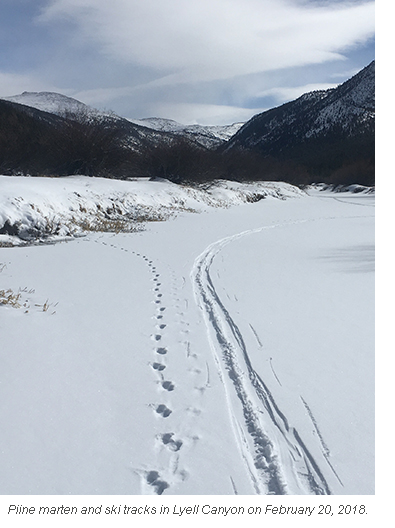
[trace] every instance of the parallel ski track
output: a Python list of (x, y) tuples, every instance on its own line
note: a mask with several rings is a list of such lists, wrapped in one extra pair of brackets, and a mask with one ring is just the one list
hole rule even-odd
[[(210, 269), (214, 259), (224, 246), (245, 236), (249, 236), (267, 229), (302, 223), (309, 220), (302, 220), (258, 228), (227, 237), (211, 244), (196, 258), (191, 274), (196, 301), (204, 313), (209, 340), (225, 390), (231, 421), (240, 452), (257, 494), (287, 494), (291, 493), (323, 495), (330, 495), (331, 491), (318, 464), (306, 446), (297, 430), (289, 424), (289, 420), (280, 409), (267, 386), (252, 365), (242, 333), (221, 301), (217, 293), (210, 274)], [(292, 471), (285, 471), (284, 458), (288, 458), (288, 467), (292, 467)]]

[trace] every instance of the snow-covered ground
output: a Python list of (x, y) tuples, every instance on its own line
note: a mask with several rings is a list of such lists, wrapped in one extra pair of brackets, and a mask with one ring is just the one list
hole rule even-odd
[(141, 178), (133, 181), (123, 181), (81, 176), (72, 176), (63, 178), (19, 177), (0, 176), (0, 244), (17, 244), (38, 239), (49, 241), (55, 241), (65, 237), (77, 236), (85, 230), (120, 231), (133, 231), (140, 230), (146, 221), (165, 220), (180, 212), (190, 211), (199, 212), (204, 211), (208, 208), (228, 207), (242, 203), (250, 203), (268, 197), (284, 198), (304, 194), (298, 189), (290, 185), (267, 182), (250, 184), (220, 181), (213, 185), (203, 185), (195, 188), (173, 184), (167, 180), (155, 181)]
[[(374, 494), (374, 193), (335, 193), (317, 188), (305, 192), (281, 183), (241, 185), (222, 182), (208, 192), (181, 188), (165, 182), (119, 182), (81, 177), (50, 179), (0, 177), (0, 225), (17, 226), (26, 241), (35, 232), (60, 243), (0, 248), (0, 289), (18, 295), (19, 308), (0, 304), (1, 367), (0, 382), (0, 493), (5, 494), (161, 494), (165, 495), (298, 494)], [(108, 220), (128, 215), (132, 233), (90, 232), (82, 237), (69, 238), (108, 208)], [(151, 221), (133, 230), (141, 210), (152, 219), (157, 211), (166, 221)], [(15, 243), (15, 236), (0, 235), (3, 246)], [(59, 228), (53, 232), (44, 225), (55, 225)]]

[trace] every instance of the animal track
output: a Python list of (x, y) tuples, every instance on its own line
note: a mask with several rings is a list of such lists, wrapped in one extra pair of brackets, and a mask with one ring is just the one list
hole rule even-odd
[(162, 387), (166, 390), (170, 392), (174, 390), (175, 389), (175, 385), (170, 381), (163, 381), (162, 383)]
[[(161, 276), (153, 262), (145, 255), (140, 254), (140, 257), (145, 261), (150, 273), (150, 285), (152, 294), (151, 303), (157, 305), (152, 318), (157, 320), (150, 338), (155, 344), (153, 350), (154, 354), (158, 354), (153, 361), (147, 363), (155, 374), (155, 384), (159, 392), (168, 404), (172, 405), (170, 393), (176, 390), (176, 384), (172, 381), (165, 379), (164, 371), (167, 369), (168, 365), (162, 363), (160, 356), (165, 356), (169, 354), (169, 348), (162, 345), (168, 345), (166, 340), (167, 334), (165, 330), (169, 325), (166, 314), (167, 306), (163, 306), (164, 301), (163, 298), (167, 299), (167, 292), (163, 292), (162, 287)], [(157, 455), (165, 458), (165, 467), (169, 466), (168, 469), (163, 470), (144, 470), (140, 474), (147, 484), (151, 487), (155, 494), (162, 495), (166, 489), (170, 488), (170, 483), (166, 481), (163, 475), (167, 476), (168, 470), (172, 475), (172, 483), (175, 476), (179, 480), (185, 480), (188, 476), (186, 472), (178, 469), (179, 459), (178, 451), (184, 447), (184, 440), (178, 439), (177, 432), (163, 433), (156, 436), (156, 441), (162, 445), (162, 448), (174, 453), (168, 461), (169, 455), (161, 451)], [(173, 410), (163, 403), (148, 404), (159, 419), (166, 419), (172, 414)], [(188, 412), (196, 416), (200, 410), (188, 408)], [(168, 395), (165, 399), (163, 391), (167, 391)], [(162, 468), (162, 463), (156, 467)]]
[(159, 404), (156, 408), (155, 410), (158, 415), (159, 413), (162, 417), (167, 418), (173, 412), (167, 406), (163, 404)]
[(191, 415), (198, 416), (201, 414), (201, 410), (197, 408), (190, 407), (188, 408), (187, 409), (187, 413), (188, 411)]
[(171, 450), (174, 451), (179, 451), (184, 443), (180, 440), (175, 440), (173, 439), (174, 433), (166, 433), (161, 436), (162, 442), (165, 445)]
[[(155, 359), (146, 363), (152, 369), (158, 393), (172, 406), (170, 393), (176, 390), (176, 384), (172, 381), (165, 379), (165, 371), (168, 365), (161, 362), (164, 358), (160, 358), (170, 353), (166, 346), (167, 333), (162, 331), (170, 325), (165, 312), (168, 308), (163, 305), (163, 297), (167, 299), (167, 291), (163, 292), (161, 286), (163, 285), (160, 273), (152, 260), (145, 255), (129, 249), (111, 244), (112, 248), (132, 254), (145, 262), (149, 272), (149, 282), (151, 289), (151, 303), (157, 305), (151, 319), (156, 320), (153, 331), (150, 337), (154, 346), (150, 353), (158, 354)], [(184, 481), (188, 476), (187, 472), (178, 468), (179, 462), (178, 450), (185, 449), (185, 439), (177, 438), (177, 432), (159, 433), (154, 440), (162, 446), (162, 450), (158, 453), (166, 462), (164, 468), (159, 463), (159, 471), (144, 469), (138, 472), (143, 481), (143, 485), (147, 490), (147, 484), (156, 495), (162, 495), (171, 485), (167, 480), (167, 474), (172, 475), (171, 483), (175, 477), (177, 481)], [(151, 403), (147, 405), (153, 410), (154, 415), (158, 415), (158, 419), (166, 419), (172, 414), (173, 410), (163, 403)], [(183, 318), (184, 315), (180, 306), (181, 302), (177, 295), (177, 288), (173, 287), (174, 292), (170, 295), (176, 302), (177, 316)], [(193, 407), (188, 407), (186, 411), (195, 417), (201, 413), (200, 409)], [(169, 459), (169, 453), (166, 454), (163, 450), (173, 452)], [(199, 369), (195, 369), (195, 374), (200, 374)], [(184, 321), (180, 322), (186, 326), (189, 324)], [(165, 398), (162, 390), (168, 393)], [(188, 331), (184, 328), (183, 332), (187, 335)], [(189, 342), (187, 348), (189, 358)], [(186, 279), (183, 277), (183, 287)], [(186, 310), (189, 307), (186, 301)], [(192, 437), (195, 442), (197, 437)]]
[(157, 495), (161, 495), (169, 486), (169, 485), (166, 481), (162, 480), (161, 479), (159, 473), (156, 471), (149, 471), (146, 476), (146, 480), (148, 484), (154, 488)]
[(166, 367), (166, 366), (160, 363), (155, 362), (155, 363), (152, 364), (152, 368), (155, 370), (159, 371), (163, 371)]

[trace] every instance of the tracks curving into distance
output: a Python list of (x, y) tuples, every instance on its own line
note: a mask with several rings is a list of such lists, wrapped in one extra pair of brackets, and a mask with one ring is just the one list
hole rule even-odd
[(166, 340), (166, 334), (169, 324), (167, 316), (167, 306), (164, 300), (165, 296), (162, 290), (162, 279), (156, 263), (145, 254), (125, 248), (117, 244), (108, 243), (100, 238), (96, 242), (119, 251), (124, 251), (144, 261), (150, 273), (150, 277), (152, 297), (154, 327), (150, 336), (151, 344), (149, 351), (150, 357), (147, 365), (151, 368), (155, 378), (154, 382), (157, 388), (159, 402), (147, 404), (152, 409), (154, 419), (163, 423), (163, 430), (153, 438), (153, 446), (156, 451), (156, 460), (151, 460), (154, 467), (134, 468), (135, 473), (140, 477), (143, 493), (161, 495), (172, 487), (174, 483), (184, 480), (188, 476), (186, 472), (179, 468), (179, 453), (184, 445), (184, 441), (177, 433), (170, 430), (166, 426), (173, 414), (171, 399), (172, 392), (177, 392), (176, 382), (165, 377), (172, 352)]
[[(226, 237), (211, 244), (196, 258), (191, 271), (192, 284), (196, 303), (203, 312), (210, 346), (225, 393), (230, 420), (239, 452), (256, 494), (332, 494), (320, 465), (328, 465), (341, 484), (340, 479), (330, 464), (328, 450), (307, 403), (302, 400), (320, 439), (323, 455), (319, 460), (314, 458), (299, 433), (279, 406), (264, 380), (254, 368), (242, 333), (218, 294), (212, 276), (212, 263), (224, 247), (234, 241), (270, 229), (322, 219), (329, 220), (338, 217), (326, 217), (280, 223), (246, 231)], [(171, 492), (183, 481), (189, 478), (187, 472), (180, 468), (180, 455), (185, 456), (188, 449), (198, 438), (193, 432), (194, 428), (187, 418), (181, 426), (173, 420), (181, 411), (194, 416), (200, 413), (199, 400), (210, 385), (209, 365), (206, 361), (207, 375), (193, 363), (198, 357), (189, 340), (187, 327), (188, 323), (179, 303), (179, 294), (170, 304), (182, 325), (178, 346), (183, 350), (190, 365), (188, 370), (200, 379), (194, 382), (195, 392), (188, 407), (182, 410), (173, 404), (178, 395), (178, 380), (167, 375), (173, 360), (175, 341), (166, 336), (175, 323), (167, 309), (169, 300), (167, 290), (162, 288), (163, 281), (156, 264), (145, 255), (98, 239), (98, 243), (132, 254), (145, 262), (150, 273), (154, 325), (150, 336), (149, 359), (147, 364), (151, 369), (159, 398), (156, 403), (150, 402), (154, 421), (160, 426), (154, 440), (156, 459), (150, 467), (136, 470), (141, 478), (143, 492), (160, 495)], [(258, 343), (262, 347), (257, 332), (252, 328)], [(186, 310), (189, 302), (184, 299)], [(204, 385), (203, 375), (207, 379)], [(180, 280), (174, 276), (173, 281)]]
[(221, 239), (208, 246), (195, 260), (191, 273), (196, 303), (203, 311), (210, 344), (224, 388), (232, 426), (240, 453), (257, 494), (332, 494), (321, 469), (296, 429), (292, 427), (288, 419), (280, 409), (266, 384), (253, 367), (242, 333), (219, 297), (211, 276), (211, 266), (218, 253), (228, 244), (243, 237), (252, 235), (267, 229), (306, 222), (303, 220), (253, 229)]

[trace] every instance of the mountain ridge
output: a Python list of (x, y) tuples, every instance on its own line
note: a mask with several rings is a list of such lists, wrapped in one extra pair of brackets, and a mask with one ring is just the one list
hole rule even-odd
[(334, 88), (309, 92), (292, 101), (253, 116), (230, 140), (226, 148), (230, 148), (237, 145), (247, 148), (257, 147), (269, 154), (271, 150), (271, 143), (281, 136), (286, 146), (286, 137), (290, 135), (285, 133), (284, 127), (289, 126), (292, 131), (292, 141), (295, 142), (295, 138), (307, 138), (318, 135), (340, 125), (347, 132), (360, 125), (368, 127), (374, 119), (374, 84), (375, 64), (373, 60), (369, 65), (345, 82)]
[(325, 181), (330, 177), (343, 178), (347, 170), (350, 179), (359, 178), (358, 183), (372, 185), (374, 180), (375, 122), (375, 60), (351, 78), (335, 88), (309, 92), (294, 100), (256, 115), (244, 125), (223, 147), (223, 152), (247, 151), (254, 152), (265, 158), (274, 158), (279, 161), (296, 164), (301, 172), (305, 171), (307, 180), (315, 178)]
[(100, 111), (70, 97), (52, 92), (25, 92), (19, 95), (0, 99), (0, 170), (7, 174), (27, 173), (84, 174), (116, 178), (139, 177), (161, 177), (176, 182), (188, 181), (195, 182), (217, 179), (252, 180), (280, 180), (301, 184), (317, 182), (374, 185), (375, 65), (374, 61), (336, 88), (308, 92), (294, 100), (256, 115), (246, 122), (225, 126), (184, 125), (173, 120), (159, 118), (127, 119), (110, 112)]
[(3, 100), (27, 106), (49, 113), (64, 117), (68, 115), (80, 113), (96, 117), (110, 117), (116, 120), (124, 120), (138, 127), (162, 133), (167, 133), (185, 137), (192, 141), (197, 143), (206, 148), (216, 148), (226, 141), (241, 127), (243, 123), (235, 123), (228, 125), (200, 125), (196, 124), (188, 125), (184, 125), (172, 119), (160, 118), (155, 117), (139, 119), (129, 119), (118, 115), (112, 112), (103, 111), (99, 110), (76, 99), (56, 92), (28, 92), (26, 91), (21, 94), (2, 98)]

